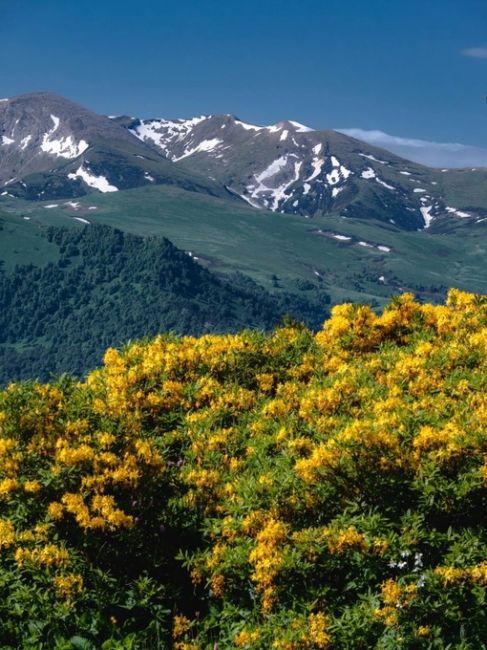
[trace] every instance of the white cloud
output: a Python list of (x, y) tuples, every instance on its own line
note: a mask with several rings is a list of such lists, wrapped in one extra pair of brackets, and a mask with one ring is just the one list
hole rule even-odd
[(476, 47), (472, 48), (468, 48), (461, 51), (461, 54), (464, 56), (483, 59), (487, 59), (487, 47)]
[(356, 128), (348, 129), (335, 129), (339, 132), (388, 150), (400, 156), (419, 163), (430, 166), (451, 168), (456, 167), (487, 167), (487, 149), (465, 145), (458, 143), (444, 143), (411, 138), (405, 138), (391, 135), (379, 130), (368, 130)]

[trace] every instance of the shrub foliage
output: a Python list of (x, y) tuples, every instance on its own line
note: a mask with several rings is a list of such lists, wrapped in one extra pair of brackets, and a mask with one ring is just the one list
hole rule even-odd
[(366, 306), (340, 305), (317, 334), (292, 323), (269, 334), (247, 331), (233, 335), (206, 335), (199, 338), (166, 335), (105, 352), (105, 366), (91, 373), (82, 384), (65, 376), (53, 384), (13, 383), (0, 394), (0, 644), (2, 648), (173, 648), (180, 650), (243, 648), (287, 650), (337, 648), (486, 648), (487, 530), (485, 524), (487, 493), (487, 298), (451, 290), (446, 305), (419, 304), (407, 293), (393, 300), (380, 316)]

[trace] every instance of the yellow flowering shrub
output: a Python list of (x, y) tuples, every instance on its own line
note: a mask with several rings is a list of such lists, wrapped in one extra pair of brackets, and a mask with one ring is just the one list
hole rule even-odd
[(451, 289), (444, 305), (420, 304), (409, 293), (396, 297), (379, 315), (365, 305), (338, 305), (316, 335), (299, 325), (287, 325), (270, 334), (248, 331), (235, 335), (208, 335), (198, 338), (167, 335), (106, 352), (103, 365), (80, 383), (64, 376), (51, 385), (13, 383), (0, 393), (0, 647), (88, 647), (202, 648), (303, 649), (484, 647), (487, 631), (484, 609), (487, 585), (487, 298)]

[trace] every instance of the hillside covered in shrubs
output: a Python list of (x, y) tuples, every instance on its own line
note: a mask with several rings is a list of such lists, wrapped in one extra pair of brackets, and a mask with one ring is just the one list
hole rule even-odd
[(251, 649), (265, 650), (485, 648), (487, 636), (486, 592), (487, 586), (487, 298), (451, 290), (446, 305), (419, 304), (407, 293), (393, 300), (380, 316), (366, 306), (346, 304), (333, 308), (332, 316), (316, 335), (299, 325), (282, 327), (268, 334), (253, 331), (196, 338), (161, 335), (146, 343), (132, 343), (124, 350), (107, 349), (104, 366), (88, 375), (83, 383), (65, 377), (49, 385), (34, 383), (11, 384), (0, 395), (0, 647), (5, 648), (134, 648), (172, 648), (176, 650)]

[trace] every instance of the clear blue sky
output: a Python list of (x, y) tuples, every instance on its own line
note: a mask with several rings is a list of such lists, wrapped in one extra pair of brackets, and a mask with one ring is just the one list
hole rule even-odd
[[(232, 113), (254, 123), (273, 123), (288, 117), (317, 128), (346, 128), (379, 129), (396, 135), (487, 147), (487, 0), (302, 0), (298, 2), (266, 0), (181, 0), (177, 2), (147, 0), (0, 0), (0, 97), (36, 90), (52, 90), (101, 113), (136, 115), (142, 117), (182, 117), (211, 113)], [(475, 48), (469, 57), (461, 52)]]

